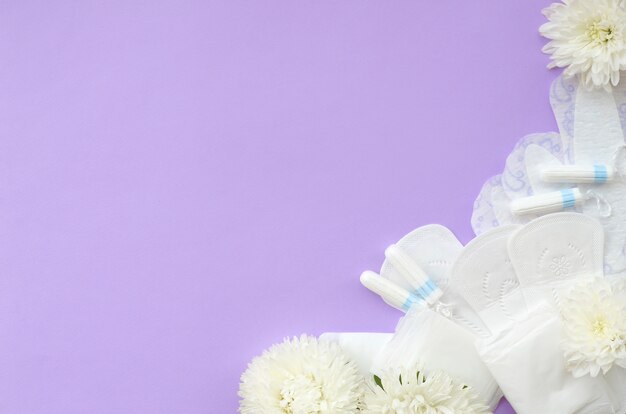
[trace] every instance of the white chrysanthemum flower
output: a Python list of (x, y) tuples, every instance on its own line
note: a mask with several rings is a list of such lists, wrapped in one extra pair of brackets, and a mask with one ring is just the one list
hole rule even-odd
[(595, 378), (601, 370), (604, 374), (615, 364), (626, 368), (626, 290), (623, 282), (617, 282), (611, 283), (603, 278), (598, 278), (592, 281), (575, 286), (562, 303), (561, 311), (564, 327), (564, 339), (563, 344), (567, 369), (577, 378), (588, 374)]
[(443, 372), (435, 372), (425, 376), (417, 365), (407, 369), (387, 370), (378, 378), (369, 384), (369, 390), (366, 394), (364, 412), (375, 414), (484, 414), (489, 413), (487, 406), (480, 402), (479, 398), (471, 388), (457, 383), (448, 375)]
[(619, 83), (620, 70), (626, 69), (626, 11), (622, 0), (563, 0), (563, 3), (555, 3), (545, 9), (544, 13), (549, 21), (540, 27), (540, 34), (551, 40), (543, 49), (544, 53), (551, 54), (552, 61), (548, 68), (559, 67), (565, 68), (564, 75), (568, 77), (579, 75), (584, 85), (589, 88), (602, 87), (608, 90)]
[(251, 362), (241, 378), (239, 394), (241, 398), (239, 411), (243, 414), (307, 414), (326, 413), (330, 414), (355, 413), (361, 406), (364, 389), (364, 378), (360, 375), (356, 364), (349, 360), (338, 344), (303, 335), (273, 346)]

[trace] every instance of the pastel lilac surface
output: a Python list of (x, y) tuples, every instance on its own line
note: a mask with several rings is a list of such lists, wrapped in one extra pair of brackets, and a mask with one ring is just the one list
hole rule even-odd
[[(379, 268), (385, 247), (418, 226), (434, 222), (449, 226), (464, 243), (471, 239), (472, 202), (487, 178), (502, 170), (505, 158), (519, 138), (532, 132), (557, 130), (548, 99), (551, 79), (537, 29), (544, 19), (540, 12), (550, 1), (414, 2), (316, 1), (38, 1), (0, 1), (0, 330), (0, 412), (25, 414), (176, 413), (236, 412), (239, 376), (254, 355), (286, 336), (327, 331), (392, 331), (400, 314), (358, 285), (360, 271)], [(497, 413), (513, 413), (505, 404)]]

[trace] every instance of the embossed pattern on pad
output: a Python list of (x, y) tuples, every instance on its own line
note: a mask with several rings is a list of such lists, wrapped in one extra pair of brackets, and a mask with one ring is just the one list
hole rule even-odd
[(467, 245), (459, 257), (452, 272), (454, 285), (462, 292), (463, 296), (484, 322), (492, 334), (503, 331), (526, 313), (525, 307), (519, 287), (519, 282), (509, 259), (507, 247), (510, 236), (519, 229), (519, 226), (504, 226), (482, 234)]

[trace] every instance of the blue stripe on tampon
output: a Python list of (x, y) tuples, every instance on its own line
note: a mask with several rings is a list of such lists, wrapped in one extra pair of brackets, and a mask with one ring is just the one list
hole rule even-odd
[(574, 207), (576, 202), (574, 193), (572, 189), (566, 189), (560, 191), (562, 198), (562, 202), (563, 208), (565, 208)]
[(429, 297), (432, 294), (438, 289), (437, 285), (431, 280), (430, 279), (421, 286), (413, 291), (413, 294), (425, 299)]
[(413, 294), (409, 294), (409, 295), (406, 300), (402, 306), (403, 311), (408, 311), (415, 303), (420, 302), (421, 299)]
[(594, 164), (594, 181), (599, 184), (602, 184), (606, 182), (608, 178), (608, 173), (607, 168), (605, 165), (599, 164)]
[(424, 299), (428, 297), (429, 296), (429, 292), (428, 291), (424, 289), (424, 285), (422, 285), (422, 286), (412, 291), (413, 294), (419, 296), (419, 297)]
[(412, 293), (417, 296), (421, 298), (425, 298), (429, 296), (429, 294), (427, 290), (425, 289), (425, 285), (423, 285), (413, 290)]
[(428, 296), (433, 292), (435, 287), (430, 279), (422, 285), (421, 288), (426, 294), (426, 296)]

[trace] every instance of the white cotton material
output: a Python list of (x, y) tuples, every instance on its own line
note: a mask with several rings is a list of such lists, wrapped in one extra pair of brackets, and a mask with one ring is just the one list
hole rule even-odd
[[(603, 269), (603, 229), (596, 219), (577, 213), (559, 213), (541, 217), (511, 233), (508, 242), (508, 254), (529, 313), (488, 338), (480, 339), (476, 345), (479, 353), (497, 381), (505, 395), (518, 414), (533, 414), (539, 412), (598, 414), (603, 413), (621, 413), (623, 395), (615, 390), (626, 390), (626, 384), (617, 371), (616, 378), (583, 376), (578, 379), (568, 371), (563, 346), (565, 338), (560, 310), (561, 301), (575, 283), (602, 277)], [(488, 250), (483, 254), (493, 254)]]
[(562, 141), (562, 147), (559, 151), (566, 156), (563, 159), (564, 164), (571, 163), (573, 151), (571, 145), (574, 134), (574, 119), (575, 97), (579, 82), (577, 78), (573, 77), (570, 78), (562, 76), (558, 76), (551, 84), (549, 97), (554, 116), (557, 123), (560, 137)]
[(350, 359), (356, 363), (362, 375), (369, 376), (374, 358), (378, 355), (382, 348), (389, 342), (392, 337), (392, 333), (354, 333), (324, 333), (320, 336), (320, 340), (324, 340), (338, 343), (344, 352)]
[(566, 273), (558, 272), (564, 276), (582, 279), (602, 273), (602, 228), (596, 220), (577, 213), (559, 213), (541, 217), (524, 226), (506, 226), (485, 232), (468, 244), (458, 258), (452, 273), (452, 283), (459, 287), (467, 301), (483, 320), (491, 334), (476, 341), (477, 351), (518, 414), (555, 413), (586, 413), (590, 414), (611, 413), (620, 405), (605, 378), (575, 378), (566, 370), (562, 345), (562, 325), (552, 292), (563, 287), (553, 283), (555, 269), (552, 259), (564, 257), (570, 264)]
[[(612, 368), (605, 374), (605, 378), (610, 388), (612, 394), (615, 400), (619, 401), (619, 410), (616, 412), (622, 413), (626, 413), (626, 367), (619, 366), (618, 364), (613, 364)], [(610, 281), (617, 287), (621, 286), (626, 288), (626, 276), (616, 276)]]
[(471, 387), (493, 411), (501, 397), (499, 387), (488, 370), (478, 356), (474, 347), (475, 336), (467, 330), (438, 313), (430, 309), (422, 307), (414, 307), (400, 320), (393, 338), (384, 346), (373, 362), (372, 369), (373, 374), (381, 374), (385, 369), (409, 368), (419, 362), (423, 363), (426, 372), (444, 371), (458, 382)]
[(597, 163), (612, 164), (616, 148), (625, 142), (618, 111), (613, 94), (602, 90), (590, 90), (579, 87), (577, 91), (574, 119), (574, 138), (573, 143), (575, 156), (574, 158), (575, 164), (590, 164)]
[[(626, 81), (622, 80), (611, 92), (603, 90), (590, 90), (581, 86), (576, 78), (568, 79), (561, 76), (552, 83), (550, 98), (560, 134), (538, 134), (526, 137), (518, 143), (508, 158), (503, 174), (488, 180), (475, 203), (472, 225), (477, 235), (489, 230), (489, 226), (526, 223), (541, 215), (567, 210), (577, 211), (598, 218), (605, 230), (606, 240), (604, 267), (606, 276), (626, 273), (626, 181), (623, 176), (624, 162), (618, 159), (617, 154), (624, 145), (624, 134), (626, 126)], [(577, 187), (577, 197), (573, 206), (569, 203), (559, 203), (557, 191)], [(548, 193), (550, 200), (538, 198), (525, 201), (519, 201), (527, 197), (541, 196)], [(605, 209), (611, 213), (604, 214)]]
[[(574, 138), (575, 164), (596, 164), (613, 165), (615, 161), (615, 155), (618, 148), (624, 144), (624, 132), (622, 128), (620, 117), (613, 94), (602, 90), (590, 91), (583, 87), (579, 87), (576, 96), (576, 104), (574, 118)], [(601, 185), (587, 185), (581, 186), (581, 190), (591, 189), (611, 206), (612, 213), (609, 217), (599, 218), (605, 230), (606, 243), (605, 262), (607, 273), (617, 273), (626, 270), (626, 260), (624, 256), (624, 250), (626, 239), (626, 184), (621, 179)], [(586, 214), (593, 214), (593, 206), (588, 206), (582, 210)]]
[(604, 377), (607, 383), (615, 405), (620, 408), (614, 410), (618, 413), (626, 413), (626, 369), (618, 366), (613, 366), (610, 371), (605, 374)]
[(509, 242), (508, 249), (512, 265), (518, 277), (526, 303), (530, 309), (545, 303), (551, 304), (557, 311), (559, 306), (559, 297), (565, 294), (564, 290), (568, 285), (597, 277), (603, 277), (603, 255), (604, 235), (602, 227), (597, 220), (578, 213), (560, 213), (541, 217), (523, 227), (512, 236)]
[(494, 335), (506, 329), (525, 316), (527, 311), (519, 285), (518, 279), (510, 262), (507, 249), (510, 236), (519, 230), (520, 226), (511, 225), (497, 228), (482, 234), (470, 242), (464, 249), (457, 260), (452, 272), (452, 282), (462, 294), (464, 298), (478, 315), (488, 330), (488, 335)]
[(506, 398), (518, 414), (556, 413), (571, 414), (593, 414), (614, 413), (614, 407), (618, 407), (603, 377), (588, 377), (574, 378), (564, 367), (565, 363), (561, 346), (561, 322), (552, 309), (537, 308), (530, 316), (499, 335), (477, 342), (477, 350), (499, 384)]

